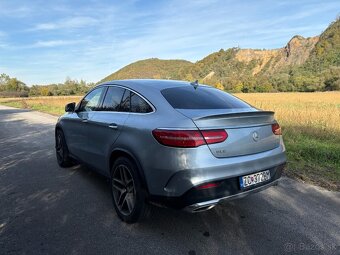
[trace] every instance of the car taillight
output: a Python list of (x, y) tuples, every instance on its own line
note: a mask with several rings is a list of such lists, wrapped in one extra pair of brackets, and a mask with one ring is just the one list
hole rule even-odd
[(202, 131), (196, 130), (170, 130), (156, 129), (152, 131), (152, 133), (156, 140), (160, 143), (167, 146), (176, 147), (188, 148), (197, 147), (206, 144), (210, 144), (222, 142), (226, 140), (228, 136), (226, 130), (206, 130)]
[(276, 135), (282, 135), (282, 133), (280, 125), (277, 123), (273, 124), (272, 125), (272, 132)]
[(224, 130), (203, 130), (201, 132), (207, 144), (211, 144), (218, 143), (225, 141), (228, 137), (228, 135), (226, 131)]
[(212, 183), (208, 183), (200, 185), (195, 187), (197, 190), (208, 189), (217, 187), (222, 183), (220, 182), (210, 182)]

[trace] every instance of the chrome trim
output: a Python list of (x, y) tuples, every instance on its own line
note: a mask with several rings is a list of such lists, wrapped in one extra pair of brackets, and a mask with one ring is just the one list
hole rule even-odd
[[(254, 124), (246, 126), (243, 125), (239, 126), (224, 126), (204, 127), (200, 128), (201, 129), (207, 130), (211, 130), (224, 129), (224, 130), (229, 129), (249, 128), (250, 127), (258, 127), (267, 126), (272, 124), (276, 122), (270, 122), (263, 124)], [(200, 129), (198, 128), (197, 129), (191, 128), (157, 128), (160, 129), (178, 130), (198, 130)]]
[(163, 128), (157, 128), (155, 129), (164, 130), (168, 130), (179, 131), (183, 130), (192, 131), (196, 131), (200, 129), (196, 128), (196, 129), (193, 127), (187, 127), (179, 128), (175, 127), (177, 128), (171, 127), (172, 128), (167, 128), (161, 127)]
[(148, 113), (141, 113), (127, 112), (125, 113), (140, 114), (150, 114), (156, 112), (156, 109), (152, 103), (146, 98), (138, 92), (128, 87), (118, 84), (102, 84), (97, 86), (98, 87), (119, 87), (125, 89), (126, 89), (138, 95), (139, 96), (148, 103), (150, 107), (151, 107), (153, 111)]
[(262, 186), (249, 190), (236, 194), (216, 199), (206, 201), (193, 204), (186, 207), (183, 210), (187, 211), (192, 213), (199, 212), (211, 209), (217, 205), (217, 204), (234, 199), (242, 198), (250, 194), (258, 192), (268, 188), (271, 186), (277, 185), (279, 180), (278, 179), (273, 181), (272, 182)]

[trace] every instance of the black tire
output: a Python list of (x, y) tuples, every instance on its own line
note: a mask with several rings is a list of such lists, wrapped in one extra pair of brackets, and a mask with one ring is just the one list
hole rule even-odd
[(111, 170), (111, 176), (110, 181), (112, 198), (114, 207), (119, 218), (123, 221), (127, 223), (135, 223), (146, 217), (149, 211), (149, 206), (146, 200), (146, 193), (144, 189), (140, 178), (138, 174), (137, 166), (129, 158), (123, 157), (119, 157), (114, 163)]
[(75, 165), (69, 156), (69, 153), (66, 142), (64, 134), (62, 130), (61, 129), (57, 129), (55, 138), (56, 146), (55, 144), (57, 161), (60, 167), (69, 167), (73, 165)]

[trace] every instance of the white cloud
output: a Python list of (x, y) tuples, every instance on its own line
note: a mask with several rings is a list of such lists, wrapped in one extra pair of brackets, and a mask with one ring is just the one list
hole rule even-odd
[(99, 21), (91, 17), (78, 16), (80, 17), (76, 17), (60, 20), (55, 22), (38, 24), (33, 28), (30, 30), (51, 30), (75, 28), (79, 28), (84, 27), (91, 26), (97, 23)]
[(30, 46), (30, 47), (34, 48), (49, 47), (54, 47), (61, 46), (70, 45), (74, 44), (79, 43), (79, 40), (49, 40), (45, 41), (39, 41)]

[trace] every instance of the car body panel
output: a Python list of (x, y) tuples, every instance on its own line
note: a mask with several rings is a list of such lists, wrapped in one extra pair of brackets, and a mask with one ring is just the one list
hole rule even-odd
[[(179, 196), (192, 187), (202, 183), (235, 176), (236, 175), (243, 175), (255, 172), (282, 164), (286, 161), (285, 150), (283, 143), (277, 148), (264, 152), (240, 157), (222, 158), (219, 159), (214, 156), (207, 145), (203, 145), (197, 148), (175, 148), (164, 146), (160, 146), (151, 133), (147, 132), (143, 135), (143, 139), (137, 142), (135, 140), (135, 135), (140, 136), (139, 131), (134, 135), (130, 135), (122, 134), (116, 142), (115, 146), (118, 146), (130, 151), (135, 155), (141, 164), (148, 184), (148, 188), (151, 194), (169, 196)], [(125, 144), (134, 143), (133, 149)]]
[[(236, 177), (275, 167), (286, 162), (285, 148), (281, 136), (275, 136), (271, 130), (271, 124), (276, 122), (273, 117), (273, 113), (265, 112), (250, 106), (246, 109), (210, 110), (183, 110), (174, 109), (162, 95), (161, 90), (167, 88), (173, 88), (183, 86), (191, 86), (189, 82), (177, 81), (153, 80), (124, 80), (122, 81), (111, 81), (98, 86), (119, 86), (135, 92), (149, 103), (154, 111), (148, 113), (120, 112), (105, 112), (95, 111), (88, 113), (67, 113), (59, 119), (57, 126), (63, 129), (71, 153), (106, 176), (110, 176), (110, 156), (117, 150), (127, 152), (136, 162), (141, 169), (150, 196), (178, 197), (184, 194), (197, 185), (212, 181)], [(196, 148), (176, 148), (162, 145), (153, 137), (152, 130), (157, 129), (194, 130), (223, 128), (228, 132), (229, 136), (225, 142), (217, 144), (203, 145)], [(252, 136), (256, 131), (260, 138), (255, 142)], [(110, 124), (117, 124), (117, 128), (109, 128)], [(86, 124), (81, 121), (87, 119)]]
[[(95, 113), (91, 112), (80, 112), (78, 113), (68, 113), (63, 116), (64, 117), (59, 119), (59, 125), (63, 126), (64, 135), (68, 143), (68, 149), (75, 155), (79, 158), (83, 158), (85, 159), (89, 157), (88, 150), (88, 127), (87, 122), (91, 117)], [(75, 131), (77, 132), (72, 132)]]
[(168, 196), (180, 196), (193, 187), (202, 184), (249, 174), (254, 173), (284, 164), (286, 160), (284, 145), (282, 144), (277, 148), (267, 151), (255, 154), (237, 157), (218, 159), (210, 156), (207, 152), (203, 154), (204, 156), (198, 158), (195, 165), (179, 172), (176, 172), (171, 178), (164, 189)]
[(223, 129), (228, 133), (228, 138), (223, 142), (209, 145), (209, 147), (214, 156), (219, 158), (240, 156), (258, 153), (276, 148), (280, 145), (280, 137), (273, 133), (271, 125), (276, 123), (273, 112), (256, 110), (245, 111), (247, 108), (240, 111), (236, 111), (240, 109), (231, 109), (224, 111), (219, 110), (218, 114), (215, 110), (190, 110), (176, 109), (180, 112), (192, 119), (195, 124), (200, 130), (219, 129)]
[(122, 112), (114, 112), (98, 111), (93, 114), (89, 120), (88, 125), (88, 142), (87, 146), (89, 154), (88, 159), (91, 163), (92, 166), (104, 173), (107, 172), (107, 153), (115, 143), (121, 132), (124, 128), (125, 122), (129, 117), (130, 113)]

